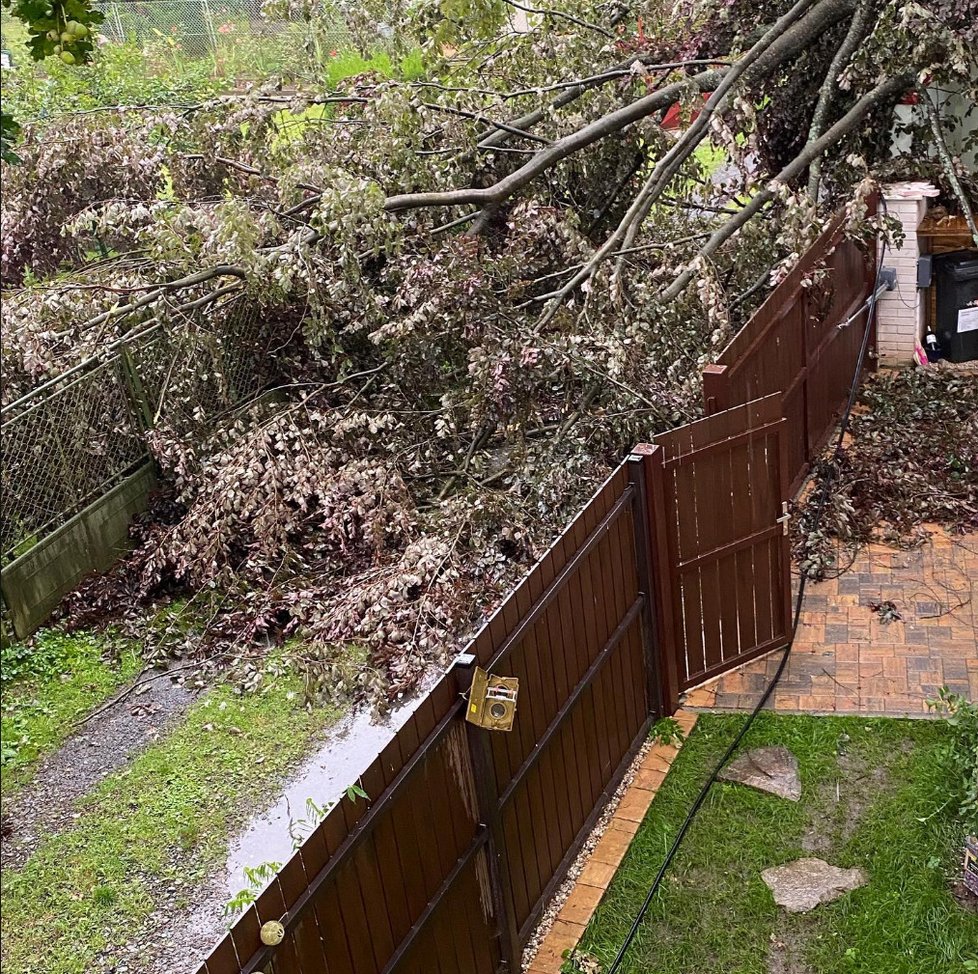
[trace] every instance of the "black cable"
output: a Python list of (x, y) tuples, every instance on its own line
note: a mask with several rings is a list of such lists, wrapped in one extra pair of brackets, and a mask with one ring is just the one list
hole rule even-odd
[[(795, 638), (806, 587), (807, 576), (802, 573), (793, 611), (791, 636), (783, 651), (777, 670), (755, 706), (702, 787), (677, 834), (620, 949), (608, 969), (606, 974), (617, 974), (627, 951), (631, 945), (676, 854), (719, 774), (740, 744), (783, 676)], [(823, 513), (834, 469), (841, 453), (843, 440), (847, 431), (868, 349), (880, 286), (882, 266), (886, 251), (886, 241), (884, 236), (880, 250), (872, 294), (869, 303), (866, 324), (845, 410), (842, 417), (838, 438), (830, 460), (825, 478), (820, 483), (820, 493), (812, 525), (818, 527)]]

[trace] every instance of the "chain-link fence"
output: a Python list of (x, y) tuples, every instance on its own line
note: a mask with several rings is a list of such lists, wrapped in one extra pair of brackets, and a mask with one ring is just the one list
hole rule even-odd
[(162, 423), (181, 432), (203, 431), (215, 417), (254, 396), (264, 386), (268, 373), (266, 320), (256, 307), (239, 302), (223, 321), (220, 335), (208, 327), (207, 318), (181, 319), (180, 335), (172, 335), (165, 322), (113, 347), (106, 355), (91, 359), (4, 408), (0, 414), (0, 549), (5, 564), (30, 548), (114, 486), (147, 458), (146, 431)]
[(193, 58), (213, 57), (222, 63), (232, 61), (236, 77), (261, 76), (298, 68), (316, 56), (316, 48), (332, 49), (351, 47), (352, 36), (342, 19), (328, 24), (320, 16), (313, 31), (304, 21), (263, 13), (260, 0), (103, 0), (95, 5), (106, 16), (99, 33), (113, 43), (134, 43), (144, 48), (156, 48), (161, 52)]

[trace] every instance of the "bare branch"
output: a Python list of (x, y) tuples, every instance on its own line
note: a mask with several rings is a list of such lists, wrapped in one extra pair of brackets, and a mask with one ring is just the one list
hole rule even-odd
[(548, 146), (552, 144), (551, 141), (506, 123), (494, 120), (480, 113), (465, 110), (450, 106), (441, 105), (436, 103), (425, 102), (422, 106), (428, 109), (475, 120), (491, 126), (502, 131)]
[(246, 275), (242, 269), (228, 265), (219, 265), (162, 285), (126, 305), (118, 305), (76, 327), (85, 330), (100, 325), (113, 318), (124, 315), (150, 304), (172, 291), (188, 288), (217, 277), (233, 276), (245, 281)]
[[(808, 134), (808, 142), (812, 142), (822, 134), (832, 99), (837, 89), (838, 78), (865, 34), (869, 24), (872, 7), (870, 0), (862, 0), (852, 19), (846, 37), (834, 56), (820, 90), (818, 99)], [(821, 158), (813, 162), (809, 178), (808, 192), (812, 199), (817, 201), (818, 192), (821, 175)]]
[(582, 20), (562, 11), (540, 9), (526, 6), (514, 0), (503, 0), (506, 4), (519, 10), (530, 13), (568, 21), (578, 26), (598, 32), (610, 39), (614, 39), (615, 35), (610, 31), (598, 25)]
[(765, 189), (757, 193), (745, 207), (715, 232), (699, 252), (696, 259), (675, 281), (657, 297), (663, 302), (673, 300), (684, 290), (697, 274), (697, 263), (709, 257), (768, 203), (775, 199), (778, 187), (789, 183), (798, 177), (812, 161), (854, 129), (877, 104), (904, 91), (913, 83), (914, 73), (905, 73), (885, 80), (860, 98), (845, 116), (837, 122), (816, 141), (811, 143), (777, 174)]

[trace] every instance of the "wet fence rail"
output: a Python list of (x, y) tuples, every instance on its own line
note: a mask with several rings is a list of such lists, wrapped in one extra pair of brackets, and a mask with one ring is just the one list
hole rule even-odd
[[(782, 282), (759, 312), (761, 324), (748, 323), (704, 380), (708, 417), (636, 447), (486, 624), (360, 780), (369, 799), (341, 800), (203, 962), (199, 974), (457, 974), (517, 971), (535, 925), (657, 717), (673, 711), (683, 690), (788, 640), (790, 581), (786, 510), (791, 486), (809, 465), (848, 391), (865, 319), (854, 320), (848, 335), (839, 326), (867, 298), (872, 282), (872, 257), (842, 239), (836, 224), (805, 257), (803, 270)], [(507, 733), (484, 731), (463, 720), (474, 665), (520, 680), (514, 729)], [(264, 943), (260, 932), (269, 924), (283, 926), (280, 943)]]

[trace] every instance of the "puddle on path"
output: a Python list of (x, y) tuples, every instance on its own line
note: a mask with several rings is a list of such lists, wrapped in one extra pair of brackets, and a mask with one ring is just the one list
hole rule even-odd
[[(307, 800), (311, 799), (320, 807), (337, 800), (377, 756), (424, 698), (423, 691), (390, 714), (380, 717), (367, 708), (346, 717), (333, 727), (324, 741), (292, 774), (275, 804), (252, 819), (231, 843), (227, 862), (226, 881), (229, 898), (249, 885), (243, 869), (267, 862), (285, 863), (293, 855), (293, 842), (290, 832), (290, 821), (307, 820)], [(306, 827), (301, 834), (309, 834)]]

